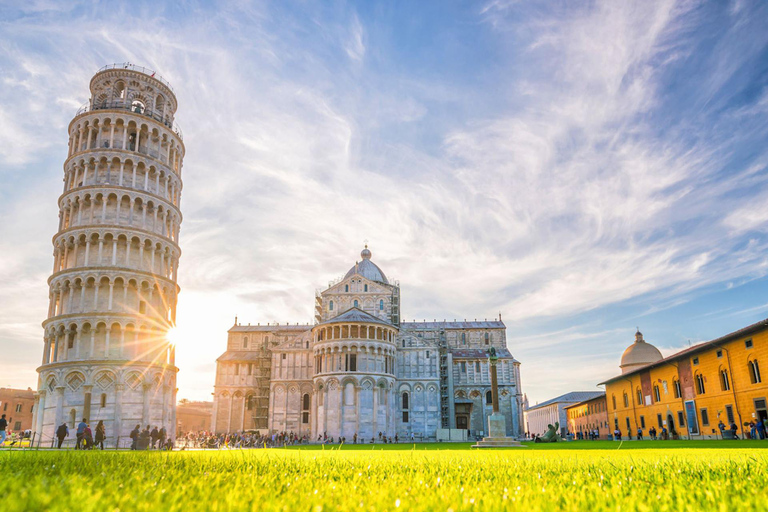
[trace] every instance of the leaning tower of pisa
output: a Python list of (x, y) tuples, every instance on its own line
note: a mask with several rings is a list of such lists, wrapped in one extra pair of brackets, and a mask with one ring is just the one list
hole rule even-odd
[(44, 445), (50, 442), (56, 427), (66, 421), (71, 429), (84, 417), (94, 430), (99, 419), (105, 422), (108, 444), (129, 445), (129, 433), (137, 424), (163, 426), (175, 438), (176, 373), (174, 348), (168, 341), (167, 333), (174, 324), (178, 289), (176, 282), (180, 250), (178, 243), (180, 223), (181, 172), (184, 146), (180, 129), (174, 123), (177, 101), (171, 85), (153, 71), (127, 64), (116, 64), (100, 69), (90, 81), (90, 99), (69, 124), (69, 150), (64, 166), (63, 192), (59, 199), (59, 227), (53, 239), (54, 253), (53, 272), (49, 279), (50, 305), (44, 328), (44, 348), (39, 378), (34, 429), (37, 440)]

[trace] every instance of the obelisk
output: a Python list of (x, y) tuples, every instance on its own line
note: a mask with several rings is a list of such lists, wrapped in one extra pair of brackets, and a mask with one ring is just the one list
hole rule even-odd
[(492, 406), (493, 410), (492, 414), (488, 417), (488, 435), (472, 447), (480, 448), (495, 447), (522, 447), (522, 445), (511, 437), (506, 436), (506, 423), (505, 416), (500, 412), (498, 392), (497, 369), (498, 355), (497, 357), (495, 347), (491, 347), (489, 351), (489, 360), (491, 380)]

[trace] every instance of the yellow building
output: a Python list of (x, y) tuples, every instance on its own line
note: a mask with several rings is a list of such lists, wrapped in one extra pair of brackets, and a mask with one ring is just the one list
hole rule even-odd
[(745, 424), (768, 417), (766, 398), (768, 394), (768, 381), (762, 381), (760, 365), (768, 366), (768, 319), (713, 340), (699, 344), (664, 358), (657, 349), (645, 341), (641, 333), (637, 332), (635, 342), (623, 354), (621, 364), (622, 374), (604, 381), (610, 428), (620, 430), (625, 439), (628, 434), (634, 439), (639, 427), (647, 437), (648, 429), (653, 426), (660, 433), (665, 426), (671, 438), (677, 435), (682, 438), (711, 439), (722, 437), (718, 426), (721, 421), (726, 427), (736, 423), (739, 436), (743, 438), (750, 430)]
[(601, 393), (599, 396), (571, 405), (565, 407), (566, 414), (568, 419), (568, 431), (578, 437), (579, 433), (583, 439), (590, 439), (590, 434), (595, 434), (598, 439), (604, 439), (610, 434), (612, 430), (609, 426), (606, 399), (605, 394)]

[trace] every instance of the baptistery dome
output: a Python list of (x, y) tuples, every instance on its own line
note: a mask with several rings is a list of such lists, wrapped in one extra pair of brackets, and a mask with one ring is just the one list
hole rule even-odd
[(371, 252), (366, 245), (361, 254), (362, 260), (354, 265), (347, 273), (344, 278), (345, 279), (353, 275), (357, 274), (362, 276), (369, 280), (382, 283), (389, 284), (389, 283), (385, 275), (378, 266), (371, 261)]
[(642, 333), (638, 331), (635, 336), (636, 338), (635, 342), (626, 349), (622, 355), (620, 367), (623, 373), (627, 373), (635, 369), (658, 361), (664, 358), (661, 353), (654, 345), (645, 342)]

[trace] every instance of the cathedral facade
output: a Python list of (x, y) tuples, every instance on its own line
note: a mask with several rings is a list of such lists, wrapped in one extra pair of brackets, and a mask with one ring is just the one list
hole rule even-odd
[(499, 360), (497, 368), (501, 411), (506, 416), (508, 436), (522, 435), (522, 393), (518, 361), (513, 358), (506, 345), (506, 328), (502, 320), (484, 321), (401, 322), (401, 300), (399, 283), (390, 281), (377, 265), (371, 261), (371, 252), (365, 247), (360, 259), (345, 275), (315, 296), (315, 318), (313, 324), (234, 325), (228, 332), (227, 350), (217, 361), (212, 427), (216, 432), (257, 431), (262, 433), (291, 432), (314, 440), (321, 436), (369, 439), (379, 434), (434, 441), (449, 429), (467, 430), (471, 436), (484, 435), (487, 430), (487, 418), (492, 412), (491, 388), (488, 349), (495, 347)]
[(520, 381), (520, 364), (507, 349), (506, 327), (502, 321), (402, 322), (400, 316), (400, 283), (390, 281), (377, 265), (371, 261), (371, 253), (366, 246), (360, 259), (343, 277), (315, 296), (315, 321), (311, 324), (235, 325), (229, 330), (226, 351), (217, 360), (212, 427), (216, 432), (258, 431), (262, 433), (291, 432), (314, 440), (321, 436), (371, 439), (379, 434), (433, 441), (440, 436), (439, 429), (461, 429), (473, 436), (485, 435), (492, 406), (488, 350), (494, 346), (498, 355), (499, 403), (507, 421), (507, 435), (517, 436), (522, 433), (522, 391)]

